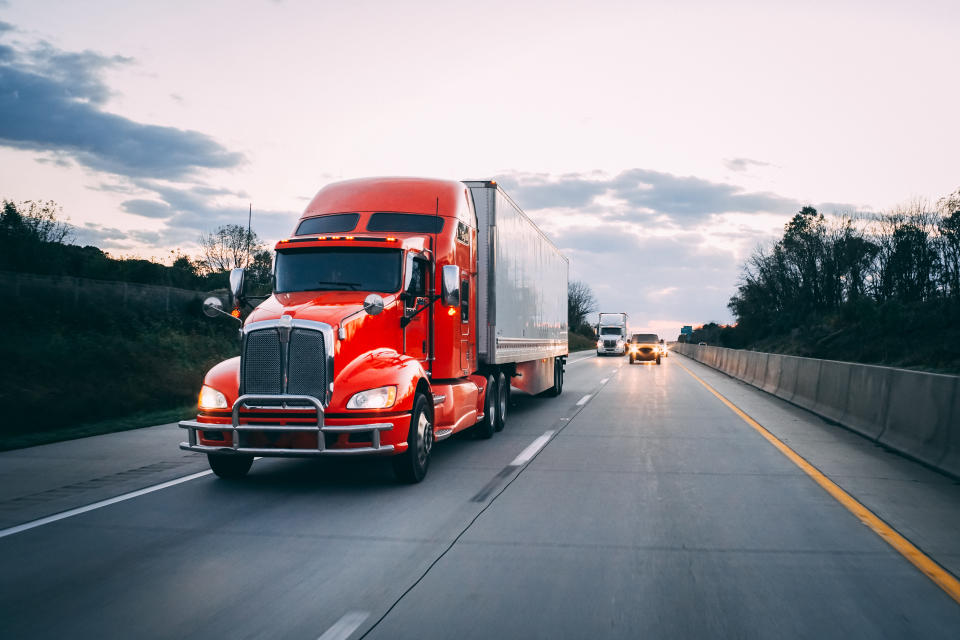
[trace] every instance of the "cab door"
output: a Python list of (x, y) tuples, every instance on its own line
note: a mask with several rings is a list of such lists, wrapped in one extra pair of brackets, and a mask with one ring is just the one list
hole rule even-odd
[(427, 284), (429, 276), (430, 264), (426, 259), (418, 255), (412, 253), (408, 255), (405, 273), (403, 299), (406, 326), (403, 330), (403, 352), (408, 355), (426, 364), (428, 358), (429, 310), (421, 310), (430, 303), (427, 294)]

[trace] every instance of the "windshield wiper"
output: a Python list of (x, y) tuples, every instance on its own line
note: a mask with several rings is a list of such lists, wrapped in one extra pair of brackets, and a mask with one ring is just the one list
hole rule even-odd
[(351, 282), (329, 281), (315, 281), (315, 285), (335, 286), (346, 287), (350, 290), (355, 290), (362, 286), (362, 283)]

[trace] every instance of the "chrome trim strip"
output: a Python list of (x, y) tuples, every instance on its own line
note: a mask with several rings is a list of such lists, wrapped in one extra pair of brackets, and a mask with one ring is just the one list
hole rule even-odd
[(394, 445), (385, 445), (378, 448), (370, 447), (364, 447), (345, 449), (284, 449), (262, 448), (235, 448), (200, 445), (191, 445), (186, 442), (180, 442), (179, 449), (201, 453), (227, 454), (231, 455), (240, 454), (253, 455), (269, 457), (307, 457), (368, 455), (385, 454), (394, 452)]

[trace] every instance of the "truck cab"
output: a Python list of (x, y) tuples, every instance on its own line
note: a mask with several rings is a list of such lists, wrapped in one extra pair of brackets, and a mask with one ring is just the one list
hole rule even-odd
[(600, 313), (598, 317), (597, 333), (598, 337), (597, 344), (597, 356), (612, 355), (623, 356), (626, 352), (627, 330), (627, 322), (628, 318), (626, 313)]
[[(273, 294), (251, 310), (242, 323), (240, 356), (215, 365), (204, 378), (196, 419), (179, 423), (189, 436), (180, 448), (205, 453), (215, 474), (232, 479), (246, 475), (255, 456), (301, 457), (374, 455), (391, 457), (399, 480), (418, 483), (426, 474), (434, 442), (471, 427), (484, 438), (503, 428), (512, 377), (518, 375), (538, 391), (563, 383), (551, 358), (549, 384), (536, 375), (543, 365), (532, 371), (525, 362), (480, 363), (477, 346), (478, 272), (478, 221), (470, 188), (462, 182), (413, 178), (372, 178), (335, 183), (319, 190), (288, 237), (276, 243)], [(244, 294), (242, 269), (231, 276), (236, 318), (250, 304)]]

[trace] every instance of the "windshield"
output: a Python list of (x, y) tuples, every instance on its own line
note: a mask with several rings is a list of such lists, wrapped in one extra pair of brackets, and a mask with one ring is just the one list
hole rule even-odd
[(660, 338), (655, 334), (634, 334), (632, 337), (632, 342), (637, 343), (658, 343)]
[(400, 287), (401, 271), (401, 251), (393, 249), (349, 248), (336, 247), (304, 250), (288, 250), (279, 252), (276, 257), (274, 291), (278, 293), (308, 291), (356, 290), (389, 293), (398, 291)]
[(600, 335), (615, 335), (619, 336), (622, 335), (623, 329), (616, 327), (605, 327), (600, 329)]

